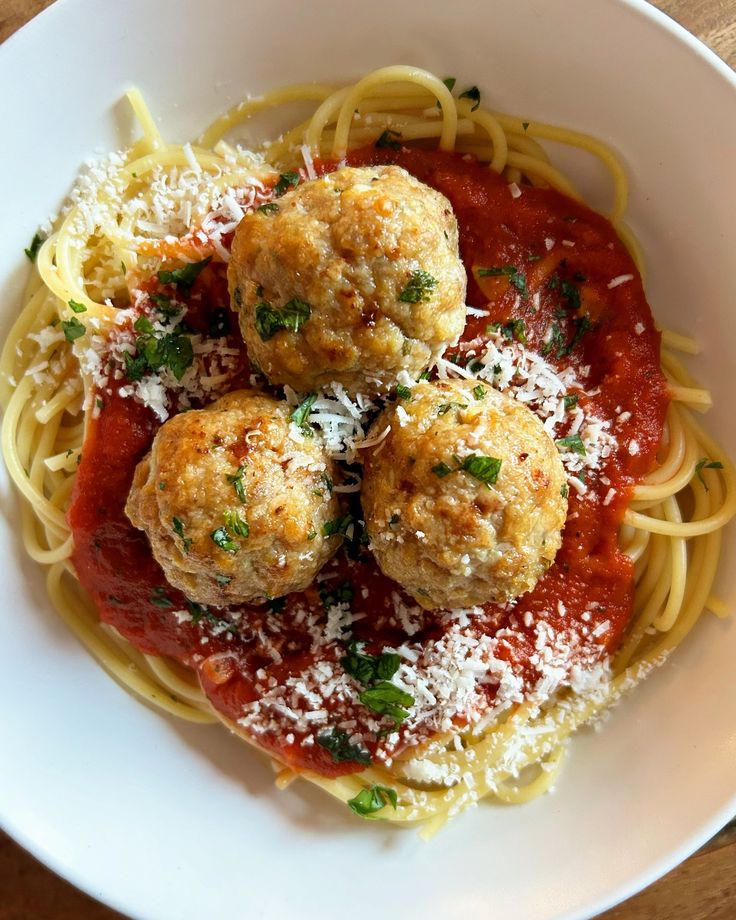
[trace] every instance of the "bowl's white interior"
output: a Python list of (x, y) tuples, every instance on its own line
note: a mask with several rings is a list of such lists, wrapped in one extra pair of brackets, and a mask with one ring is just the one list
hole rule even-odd
[[(185, 919), (206, 916), (366, 918), (388, 911), (411, 917), (573, 918), (585, 916), (642, 886), (693, 849), (736, 809), (736, 623), (707, 618), (674, 659), (617, 709), (603, 731), (579, 736), (556, 793), (521, 809), (484, 806), (456, 821), (428, 846), (411, 833), (360, 824), (316, 791), (298, 785), (281, 795), (272, 788), (270, 767), (219, 728), (195, 728), (168, 721), (131, 700), (96, 666), (55, 618), (44, 596), (41, 573), (19, 550), (17, 506), (2, 473), (0, 543), (6, 601), (0, 623), (0, 708), (3, 739), (0, 761), (0, 819), (19, 840), (80, 886), (137, 917)], [(415, 63), (479, 86), (492, 106), (586, 130), (610, 141), (621, 153), (632, 178), (631, 220), (648, 254), (650, 302), (662, 324), (699, 337), (705, 353), (695, 366), (717, 401), (707, 423), (734, 455), (736, 434), (729, 422), (734, 397), (732, 325), (736, 133), (736, 82), (729, 70), (643, 3), (579, 0), (372, 1), (214, 0), (206, 8), (194, 0), (127, 1), (61, 0), (0, 50), (0, 123), (6, 125), (0, 233), (3, 330), (11, 321), (27, 266), (21, 253), (40, 221), (57, 206), (85, 155), (122, 145), (131, 123), (118, 99), (132, 82), (143, 90), (167, 137), (182, 141), (196, 134), (214, 115), (242, 96), (296, 80), (344, 80), (386, 63)], [(601, 172), (576, 158), (570, 165), (593, 203), (605, 204)], [(720, 595), (736, 607), (734, 536), (729, 533), (719, 580)]]

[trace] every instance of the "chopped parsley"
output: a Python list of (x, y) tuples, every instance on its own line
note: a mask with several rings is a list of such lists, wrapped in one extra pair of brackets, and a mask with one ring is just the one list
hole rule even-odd
[(389, 129), (384, 131), (376, 141), (375, 145), (376, 148), (387, 148), (396, 150), (400, 150), (402, 145), (397, 139), (401, 138), (400, 132), (394, 131)]
[(581, 303), (580, 291), (572, 282), (564, 280), (560, 282), (560, 292), (567, 302), (568, 307), (572, 309), (577, 309), (580, 307)]
[(232, 581), (232, 577), (220, 574), (215, 574), (215, 580), (220, 587), (224, 587)]
[(168, 596), (166, 587), (155, 587), (153, 590), (150, 602), (154, 605), (161, 608), (172, 608), (175, 606)]
[(566, 411), (570, 411), (577, 407), (578, 399), (578, 394), (568, 394), (564, 396), (564, 407)]
[(487, 327), (488, 331), (499, 331), (507, 341), (511, 342), (515, 340), (523, 344), (527, 344), (527, 340), (525, 323), (523, 319), (514, 319), (505, 324), (498, 322), (491, 324)]
[(219, 527), (211, 533), (211, 539), (218, 547), (229, 553), (236, 553), (238, 550), (238, 544), (233, 541), (230, 535), (225, 527)]
[(496, 483), (502, 463), (500, 459), (494, 457), (471, 454), (463, 460), (462, 464), (459, 469), (467, 473), (471, 476), (479, 481), (489, 485)]
[(225, 524), (227, 528), (231, 533), (245, 538), (249, 536), (249, 526), (247, 522), (242, 516), (239, 510), (226, 509), (223, 513)]
[(173, 284), (186, 291), (190, 289), (203, 269), (208, 265), (212, 257), (209, 256), (202, 260), (197, 262), (187, 264), (179, 268), (171, 270), (162, 270), (158, 272), (158, 280), (163, 284)]
[(443, 478), (453, 472), (467, 472), (471, 477), (489, 486), (496, 483), (502, 463), (500, 459), (488, 456), (472, 454), (461, 460), (457, 457), (454, 458), (456, 465), (454, 469), (444, 462), (438, 464), (432, 467), (432, 471), (438, 478)]
[(560, 493), (561, 497), (567, 499), (569, 494), (569, 488), (567, 484), (566, 483), (560, 486)]
[(258, 212), (266, 214), (272, 214), (278, 212), (280, 209), (278, 204), (274, 202), (267, 202), (267, 203), (260, 205), (257, 209)]
[(341, 663), (345, 671), (352, 677), (365, 686), (369, 686), (381, 681), (389, 681), (400, 667), (400, 659), (397, 653), (382, 653), (378, 656), (362, 653), (359, 643), (351, 642), (348, 650), (348, 654), (341, 659)]
[(477, 400), (481, 400), (485, 397), (486, 393), (485, 388), (481, 385), (477, 385), (472, 390), (474, 398)]
[(587, 315), (574, 319), (575, 333), (569, 345), (568, 345), (565, 353), (569, 354), (575, 349), (586, 333), (592, 329), (594, 324), (592, 323)]
[(550, 328), (548, 333), (549, 337), (541, 349), (541, 354), (545, 356), (554, 350), (557, 358), (562, 357), (566, 352), (566, 339), (561, 327), (555, 321)]
[(299, 184), (300, 178), (299, 174), (295, 172), (286, 172), (281, 174), (274, 188), (274, 194), (276, 198), (283, 196), (290, 188), (295, 187)]
[(511, 264), (505, 266), (497, 266), (482, 268), (478, 268), (478, 277), (506, 276), (510, 284), (514, 286), (524, 298), (529, 296), (525, 273)]
[(480, 105), (480, 92), (477, 86), (473, 86), (459, 95), (460, 99), (466, 98), (472, 102), (471, 112), (477, 110)]
[(36, 231), (29, 247), (29, 248), (24, 249), (24, 253), (30, 261), (35, 263), (37, 255), (45, 239), (46, 238)]
[[(452, 77), (449, 77), (442, 80), (443, 83), (451, 93), (456, 85), (456, 78)], [(435, 103), (437, 108), (442, 108), (439, 100)]]
[(310, 393), (294, 410), (290, 416), (290, 420), (299, 427), (306, 430), (311, 434), (311, 429), (309, 429), (307, 420), (313, 405), (317, 398), (317, 393)]
[(456, 402), (448, 402), (438, 406), (437, 413), (440, 417), (445, 414), (454, 408), (460, 409), (464, 409), (469, 408), (467, 404)]
[(316, 742), (331, 754), (334, 763), (349, 762), (354, 762), (368, 766), (372, 762), (369, 752), (362, 749), (358, 746), (350, 743), (348, 733), (334, 728), (329, 732), (316, 735)]
[(278, 331), (287, 330), (297, 333), (303, 324), (308, 321), (311, 315), (311, 308), (309, 304), (295, 297), (279, 309), (273, 308), (269, 302), (261, 302), (255, 306), (255, 327), (262, 341), (269, 341)]
[(353, 812), (362, 817), (367, 817), (381, 810), (390, 804), (396, 810), (398, 802), (397, 794), (395, 790), (389, 787), (374, 784), (363, 789), (353, 798), (348, 800), (347, 804)]
[(571, 451), (581, 456), (585, 456), (587, 452), (583, 442), (579, 433), (559, 439), (555, 442), (560, 449)]
[(406, 707), (414, 705), (414, 697), (388, 681), (384, 680), (361, 692), (359, 696), (359, 701), (373, 711), (381, 715), (386, 715), (394, 720), (395, 725), (398, 725), (408, 717), (409, 713)]
[(104, 401), (101, 397), (97, 397), (95, 401), (96, 407), (100, 410), (104, 408)]
[(437, 280), (424, 270), (415, 270), (411, 275), (408, 282), (399, 295), (399, 301), (413, 304), (423, 301), (429, 301), (431, 297), (432, 292), (437, 285)]
[(398, 384), (395, 389), (396, 395), (399, 399), (411, 400), (412, 396), (410, 388), (404, 385)]
[(702, 474), (702, 469), (723, 469), (723, 464), (719, 461), (714, 461), (707, 458), (701, 458), (695, 466), (695, 473), (705, 489), (706, 492), (710, 490)]
[(74, 300), (70, 299), (68, 303), (69, 308), (76, 314), (82, 313), (88, 311), (85, 305)]
[(328, 610), (339, 605), (344, 604), (348, 605), (352, 602), (354, 594), (353, 586), (351, 580), (346, 580), (331, 588), (323, 585), (320, 589), (320, 598), (326, 610)]
[(227, 482), (233, 486), (240, 502), (244, 504), (246, 500), (245, 489), (243, 479), (245, 466), (241, 464), (238, 468), (235, 474), (227, 474), (226, 476)]
[(191, 339), (188, 335), (173, 333), (155, 334), (149, 320), (141, 315), (133, 326), (140, 333), (136, 341), (137, 354), (134, 358), (127, 352), (123, 353), (126, 374), (131, 381), (139, 381), (146, 373), (159, 371), (163, 368), (168, 368), (177, 379), (180, 381), (193, 362), (194, 357)]
[(322, 528), (322, 532), (323, 536), (344, 535), (354, 521), (353, 514), (347, 513), (337, 518), (326, 522)]
[(185, 553), (188, 553), (193, 540), (185, 536), (184, 526), (181, 520), (177, 517), (172, 517), (172, 525), (174, 533), (182, 540)]
[(86, 333), (86, 328), (75, 316), (70, 319), (61, 321), (61, 326), (67, 341), (71, 343)]

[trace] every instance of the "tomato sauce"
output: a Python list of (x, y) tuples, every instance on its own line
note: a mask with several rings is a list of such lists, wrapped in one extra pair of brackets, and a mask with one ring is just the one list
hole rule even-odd
[[(633, 261), (606, 219), (553, 190), (524, 187), (515, 198), (505, 180), (468, 158), (433, 151), (370, 149), (350, 154), (351, 165), (396, 163), (448, 196), (459, 222), (461, 253), (469, 279), (467, 303), (490, 313), (483, 317), (470, 317), (456, 359), (463, 362), (490, 323), (518, 332), (519, 319), (529, 348), (546, 353), (550, 363), (590, 369), (578, 404), (612, 423), (619, 446), (590, 480), (584, 498), (570, 490), (568, 518), (555, 564), (511, 610), (490, 606), (472, 626), (477, 632), (504, 637), (494, 654), (511, 662), (529, 687), (534, 676), (535, 626), (541, 619), (570, 639), (584, 661), (602, 657), (616, 649), (632, 614), (634, 568), (618, 547), (617, 533), (633, 487), (655, 464), (668, 402), (667, 384), (659, 366), (659, 338)], [(287, 598), (282, 610), (243, 606), (229, 609), (228, 622), (190, 602), (170, 586), (150, 552), (147, 538), (129, 523), (123, 510), (136, 464), (146, 455), (159, 424), (152, 412), (133, 399), (120, 396), (118, 383), (104, 397), (104, 409), (89, 425), (69, 516), (74, 535), (73, 564), (102, 617), (144, 653), (167, 656), (197, 671), (204, 690), (217, 712), (234, 724), (245, 706), (262, 697), (264, 674), (278, 687), (303, 673), (321, 658), (338, 668), (345, 651), (336, 645), (315, 651), (297, 610), (325, 611), (317, 584), (302, 595)], [(357, 544), (328, 564), (330, 588), (349, 580), (354, 599), (368, 597), (371, 615), (353, 624), (351, 636), (373, 654), (407, 640), (393, 613), (392, 594), (401, 589), (381, 574), (369, 553)], [(362, 763), (335, 760), (320, 744), (302, 745), (303, 737), (285, 721), (258, 734), (256, 741), (291, 766), (331, 776), (363, 769)], [(187, 323), (204, 332), (213, 312), (228, 304), (223, 264), (212, 261), (189, 292)], [(426, 613), (412, 641), (426, 642), (442, 637), (441, 615)], [(249, 376), (244, 356), (231, 387), (242, 386)], [(376, 735), (364, 745), (373, 756), (384, 740)], [(234, 321), (229, 341), (243, 345)], [(481, 276), (479, 268), (507, 269)], [(497, 688), (489, 684), (486, 692), (491, 699)], [(335, 166), (316, 164), (321, 172)]]

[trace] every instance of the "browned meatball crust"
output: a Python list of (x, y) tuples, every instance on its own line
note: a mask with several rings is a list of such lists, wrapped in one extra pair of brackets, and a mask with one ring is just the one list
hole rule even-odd
[(366, 459), (362, 496), (365, 519), (375, 556), (382, 570), (401, 585), (425, 608), (454, 608), (508, 600), (529, 591), (552, 562), (560, 545), (567, 507), (564, 470), (555, 445), (536, 416), (524, 406), (486, 386), (478, 389), (476, 382), (463, 380), (423, 383), (413, 388), (411, 397), (386, 409), (374, 424), (373, 434), (390, 425), (390, 433)]
[(125, 512), (136, 527), (146, 532), (154, 554), (170, 583), (196, 602), (219, 606), (240, 602), (256, 602), (306, 588), (339, 546), (340, 536), (324, 536), (324, 524), (340, 516), (339, 506), (330, 486), (336, 472), (318, 436), (299, 439), (289, 421), (290, 407), (260, 392), (234, 391), (203, 410), (180, 413), (166, 422), (156, 434), (151, 451), (137, 467)]
[(458, 227), (449, 200), (397, 166), (343, 168), (297, 187), (277, 200), (271, 208), (246, 215), (236, 230), (228, 273), (231, 297), (250, 356), (273, 384), (288, 384), (302, 393), (333, 381), (343, 384), (351, 394), (383, 392), (395, 385), (398, 372), (405, 369), (416, 378), (448, 344), (457, 340), (464, 327), (466, 275), (458, 254)]

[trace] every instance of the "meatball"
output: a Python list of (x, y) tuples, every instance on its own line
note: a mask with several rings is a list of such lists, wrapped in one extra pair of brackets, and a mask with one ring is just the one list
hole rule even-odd
[(221, 606), (236, 602), (260, 603), (266, 599), (306, 588), (339, 546), (340, 536), (324, 536), (324, 524), (339, 517), (338, 501), (332, 493), (333, 465), (318, 436), (300, 438), (290, 425), (288, 404), (255, 391), (234, 391), (203, 410), (180, 413), (166, 422), (156, 434), (150, 453), (138, 464), (125, 511), (136, 528), (146, 531), (154, 555), (170, 584), (200, 603)]
[(567, 507), (564, 471), (556, 447), (538, 418), (525, 406), (473, 380), (426, 382), (412, 388), (410, 400), (400, 400), (383, 412), (370, 433), (376, 435), (390, 425), (390, 433), (366, 459), (362, 496), (366, 525), (379, 567), (400, 584), (425, 608), (455, 608), (491, 602), (503, 602), (531, 590), (544, 571), (550, 566), (560, 545)]
[(392, 388), (401, 369), (417, 377), (449, 343), (455, 343), (464, 328), (466, 275), (458, 254), (458, 226), (448, 199), (397, 166), (343, 168), (291, 190), (272, 205), (247, 215), (236, 229), (228, 275), (231, 297), (250, 356), (273, 384), (288, 384), (302, 393), (333, 381), (343, 384), (351, 395), (361, 392), (370, 395)]

